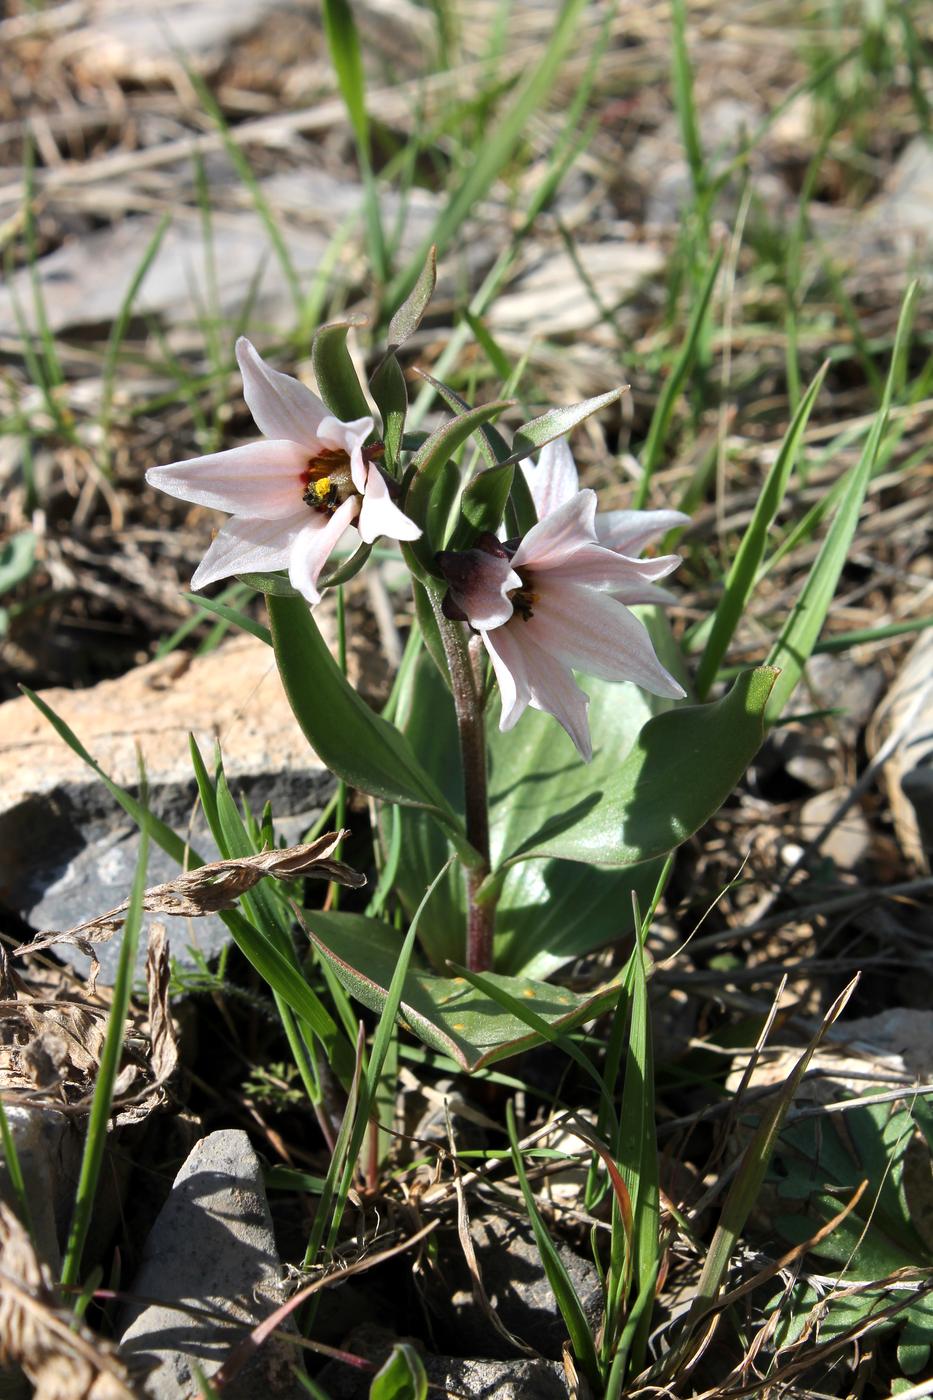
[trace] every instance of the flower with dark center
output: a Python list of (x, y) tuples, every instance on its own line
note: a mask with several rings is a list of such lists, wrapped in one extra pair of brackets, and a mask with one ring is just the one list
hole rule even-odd
[(650, 580), (671, 571), (678, 561), (675, 555), (661, 561), (633, 559), (599, 542), (596, 525), (596, 496), (592, 490), (577, 491), (544, 516), (518, 543), (502, 543), (491, 536), (482, 536), (470, 551), (440, 553), (436, 558), (449, 587), (444, 611), (468, 622), (481, 637), (495, 670), (502, 701), (500, 730), (511, 730), (528, 706), (551, 713), (567, 731), (585, 761), (593, 755), (587, 717), (589, 698), (572, 677), (574, 669), (611, 681), (632, 681), (655, 695), (681, 699), (686, 692), (659, 662), (647, 630), (618, 597), (652, 588)]
[(418, 539), (421, 530), (393, 503), (390, 485), (378, 464), (382, 445), (364, 445), (375, 425), (369, 416), (345, 423), (332, 415), (312, 391), (295, 379), (271, 368), (244, 337), (236, 345), (246, 402), (265, 440), (186, 461), (149, 469), (146, 481), (175, 497), (233, 513), (231, 519), (219, 530), (192, 579), (194, 589), (241, 572), (287, 570), (290, 582), (313, 606), (321, 599), (317, 584), (322, 567), (348, 527), (355, 525), (364, 542), (373, 543), (381, 534), (396, 540)]

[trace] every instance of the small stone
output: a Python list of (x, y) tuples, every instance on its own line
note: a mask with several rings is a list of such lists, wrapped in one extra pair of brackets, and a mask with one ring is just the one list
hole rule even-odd
[[(151, 1400), (186, 1400), (197, 1391), (194, 1364), (210, 1379), (239, 1342), (283, 1301), (281, 1270), (259, 1162), (245, 1132), (223, 1129), (199, 1141), (180, 1170), (144, 1246), (142, 1261), (130, 1291), (146, 1301), (125, 1306), (119, 1319), (120, 1351), (124, 1360), (143, 1371), (150, 1367), (145, 1389)], [(299, 1353), (273, 1336), (224, 1389), (226, 1400), (251, 1400), (259, 1394), (267, 1400), (293, 1400), (308, 1394), (292, 1372)]]
[(883, 766), (882, 774), (890, 805), (899, 844), (905, 856), (920, 869), (930, 871), (933, 848), (933, 631), (926, 631), (918, 638), (872, 720), (867, 737), (869, 752), (876, 755), (883, 746), (896, 738), (896, 744)]
[(857, 805), (849, 808), (836, 820), (836, 814), (850, 795), (847, 788), (835, 788), (817, 794), (806, 801), (800, 811), (799, 820), (803, 842), (807, 844), (818, 836), (828, 822), (833, 824), (820, 842), (819, 853), (831, 859), (840, 872), (853, 871), (870, 853), (872, 845), (872, 834), (867, 820)]
[(880, 1051), (885, 1058), (900, 1057), (907, 1072), (916, 1075), (924, 1084), (933, 1080), (933, 1010), (893, 1007), (881, 1012), (876, 1015), (843, 1022), (838, 1030), (849, 1043), (859, 1042), (859, 1048)]
[[(558, 1360), (568, 1333), (543, 1267), (531, 1224), (526, 1219), (497, 1217), (473, 1219), (470, 1226), (480, 1272), (487, 1297), (499, 1320), (517, 1339), (547, 1357)], [(471, 1355), (508, 1358), (517, 1355), (473, 1298), (470, 1277), (459, 1240), (455, 1235), (441, 1246), (440, 1268), (444, 1287), (427, 1290), (426, 1301), (436, 1312), (438, 1337), (446, 1347)], [(587, 1316), (595, 1330), (603, 1308), (603, 1292), (595, 1266), (557, 1237), (555, 1245)]]
[[(82, 1154), (83, 1136), (81, 1125), (73, 1116), (47, 1107), (7, 1103), (6, 1114), (25, 1186), (34, 1233), (33, 1238), (39, 1256), (56, 1274), (60, 1266), (60, 1241), (64, 1239), (70, 1220)], [(14, 1210), (18, 1210), (18, 1204), (2, 1149), (0, 1147), (0, 1198)]]

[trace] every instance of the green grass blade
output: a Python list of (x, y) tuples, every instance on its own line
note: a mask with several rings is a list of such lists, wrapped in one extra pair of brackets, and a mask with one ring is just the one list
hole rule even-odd
[(365, 77), (359, 37), (349, 0), (323, 0), (324, 30), (332, 62), (354, 134), (363, 186), (365, 216), (369, 257), (372, 273), (380, 285), (384, 284), (388, 275), (387, 252), (381, 217), (378, 192), (372, 167), (369, 120), (365, 100)]
[[(270, 629), (260, 622), (220, 599), (209, 599), (196, 594), (186, 593), (181, 595), (198, 608), (209, 614), (214, 615), (235, 626), (271, 647), (272, 638)], [(237, 585), (235, 591), (243, 596), (248, 596), (253, 591)]]
[(464, 177), (406, 268), (391, 283), (386, 300), (391, 305), (401, 302), (419, 274), (431, 245), (435, 244), (441, 256), (475, 205), (485, 194), (510, 160), (533, 114), (549, 95), (562, 60), (578, 35), (580, 18), (586, 7), (586, 0), (565, 0), (553, 24), (547, 47), (534, 66), (511, 105), (490, 128), (488, 139), (481, 144)]
[(717, 607), (695, 680), (696, 693), (700, 700), (706, 699), (755, 584), (764, 554), (768, 533), (783, 500), (791, 474), (801, 448), (805, 428), (828, 367), (825, 363), (811, 384), (786, 433), (780, 449), (763, 486), (754, 512), (726, 577), (723, 595)]
[(69, 1233), (62, 1266), (61, 1283), (66, 1287), (74, 1286), (77, 1282), (104, 1156), (115, 1081), (118, 1073), (131, 994), (142, 915), (142, 904), (148, 863), (149, 835), (143, 828), (138, 859), (124, 928), (106, 1033), (97, 1074)]
[(513, 1161), (528, 1214), (535, 1236), (544, 1269), (568, 1332), (573, 1350), (578, 1362), (597, 1393), (601, 1392), (600, 1367), (591, 1330), (578, 1295), (563, 1263), (543, 1223), (527, 1176), (518, 1141), (512, 1100), (507, 1105), (507, 1125)]
[(797, 685), (829, 610), (858, 522), (864, 497), (887, 426), (893, 388), (899, 374), (901, 359), (906, 350), (919, 288), (915, 281), (908, 290), (900, 314), (884, 396), (858, 463), (799, 597), (781, 634), (773, 646), (767, 663), (781, 670), (768, 702), (767, 717), (770, 723), (778, 718)]
[(672, 0), (671, 8), (672, 30), (672, 81), (674, 100), (682, 139), (693, 186), (695, 200), (699, 200), (705, 192), (708, 182), (693, 90), (693, 73), (686, 38), (686, 8), (684, 0)]
[(633, 499), (633, 509), (643, 509), (647, 500), (653, 475), (659, 464), (666, 445), (669, 426), (679, 394), (697, 356), (708, 311), (723, 255), (723, 248), (719, 248), (713, 258), (691, 316), (686, 335), (671, 371), (661, 390), (642, 453), (642, 472)]
[(35, 1244), (36, 1238), (28, 1197), (20, 1161), (2, 1097), (0, 1097), (0, 1143), (3, 1149), (3, 1159), (8, 1177), (17, 1203), (17, 1212), (21, 1222)]
[(191, 870), (203, 864), (203, 859), (180, 837), (168, 826), (150, 811), (144, 801), (138, 800), (112, 780), (94, 759), (68, 725), (34, 692), (22, 685), (21, 690), (40, 711), (72, 751), (92, 769), (118, 803), (145, 833), (183, 868)]

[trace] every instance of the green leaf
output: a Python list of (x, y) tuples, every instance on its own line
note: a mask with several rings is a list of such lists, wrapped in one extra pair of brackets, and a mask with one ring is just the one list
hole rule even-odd
[(394, 1345), (390, 1356), (372, 1381), (369, 1394), (370, 1400), (426, 1400), (428, 1389), (427, 1375), (420, 1357), (414, 1347), (409, 1343), (398, 1342)]
[(271, 634), (266, 626), (243, 612), (219, 600), (206, 598), (192, 592), (181, 595), (193, 605), (205, 612), (217, 616), (271, 646)]
[(648, 721), (626, 754), (623, 738), (627, 688), (586, 679), (594, 744), (593, 762), (584, 766), (566, 735), (557, 732), (552, 717), (529, 710), (514, 731), (492, 738), (491, 798), (497, 851), (496, 866), (539, 854), (615, 867), (639, 864), (672, 850), (700, 827), (728, 797), (763, 740), (765, 707), (776, 677), (772, 668), (761, 668), (740, 675), (724, 699), (707, 706), (679, 706)]
[(627, 390), (628, 386), (621, 386), (616, 389), (569, 406), (556, 408), (522, 425), (514, 434), (511, 453), (505, 461), (509, 463), (516, 463), (532, 454), (548, 443), (567, 434), (580, 423), (610, 404), (616, 402)]
[[(480, 471), (467, 486), (461, 499), (461, 511), (475, 533), (495, 533), (502, 521), (513, 484), (514, 466), (502, 464)], [(455, 542), (453, 548), (463, 548), (467, 546)]]
[(535, 1236), (544, 1269), (568, 1332), (576, 1359), (593, 1387), (601, 1391), (601, 1374), (591, 1329), (582, 1305), (567, 1271), (544, 1225), (528, 1180), (517, 1137), (513, 1104), (510, 1100), (507, 1106), (507, 1124), (512, 1156), (526, 1208)]
[(36, 534), (30, 530), (23, 530), (13, 535), (0, 546), (0, 594), (9, 591), (30, 574), (35, 558)]
[(632, 503), (633, 508), (641, 510), (645, 506), (654, 472), (659, 464), (666, 443), (669, 426), (679, 394), (696, 357), (708, 309), (723, 256), (723, 248), (719, 248), (714, 255), (705, 282), (695, 303), (685, 337), (672, 369), (663, 386), (652, 418), (646, 442), (641, 455), (642, 473)]
[(388, 471), (394, 475), (404, 433), (404, 427), (408, 406), (408, 395), (404, 376), (393, 351), (389, 351), (370, 379), (370, 391), (379, 411), (382, 421), (382, 438), (385, 450), (385, 464)]
[(317, 330), (312, 343), (312, 364), (320, 396), (333, 414), (346, 422), (370, 416), (371, 411), (360, 384), (346, 343), (349, 329), (364, 322), (358, 319), (328, 324)]
[(302, 596), (288, 581), (285, 577), (279, 574), (262, 572), (263, 573), (246, 573), (237, 575), (238, 580), (249, 587), (268, 596), (298, 599)]
[(906, 293), (899, 319), (889, 372), (880, 409), (877, 413), (860, 459), (851, 473), (848, 486), (836, 511), (829, 529), (788, 620), (770, 653), (769, 664), (780, 668), (781, 673), (773, 691), (767, 710), (768, 722), (774, 723), (793, 693), (816, 643), (829, 609), (856, 530), (865, 494), (887, 427), (894, 386), (907, 345), (916, 304), (918, 284), (913, 282)]
[(476, 430), (496, 417), (512, 403), (508, 400), (501, 400), (469, 410), (443, 423), (431, 434), (412, 459), (413, 476), (405, 502), (406, 512), (423, 530), (422, 538), (411, 546), (412, 552), (429, 572), (433, 570), (433, 554), (446, 543), (446, 527), (452, 502), (460, 483), (460, 471), (450, 464), (454, 455)]
[(403, 733), (373, 712), (348, 683), (323, 640), (306, 603), (270, 595), (268, 605), (276, 659), (285, 692), (302, 729), (317, 754), (329, 768), (352, 787), (391, 802), (428, 809), (445, 825), (463, 859), (476, 860), (476, 854), (466, 841), (462, 824), (420, 763)]
[[(512, 1055), (541, 1042), (522, 1019), (504, 1012), (498, 1003), (469, 985), (464, 977), (444, 977), (413, 961), (407, 972), (401, 992), (401, 1014), (413, 1032), (429, 1046), (451, 1057), (466, 1070), (473, 1070)], [(304, 911), (305, 927), (317, 951), (328, 961), (347, 990), (362, 1004), (381, 1014), (399, 955), (400, 936), (386, 924), (354, 913), (314, 911)], [(525, 978), (513, 978), (489, 973), (484, 975), (511, 996), (522, 1000), (551, 1027), (565, 1031), (601, 1013), (617, 998), (619, 985), (616, 980), (581, 996), (563, 988)]]
[(388, 344), (394, 349), (404, 344), (417, 330), (433, 295), (436, 284), (436, 247), (432, 245), (429, 249), (421, 272), (411, 291), (391, 319), (388, 330)]
[(723, 595), (712, 618), (710, 631), (697, 672), (695, 683), (699, 698), (705, 698), (712, 686), (721, 663), (753, 589), (764, 554), (768, 533), (783, 500), (791, 473), (799, 454), (807, 422), (826, 373), (828, 361), (818, 372), (801, 403), (785, 435), (779, 452), (762, 487), (755, 510), (726, 577)]

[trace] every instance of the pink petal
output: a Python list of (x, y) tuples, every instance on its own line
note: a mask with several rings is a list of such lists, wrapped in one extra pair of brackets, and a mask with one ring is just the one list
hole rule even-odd
[(365, 489), (367, 468), (362, 455), (362, 446), (375, 427), (372, 417), (366, 417), (346, 423), (329, 414), (319, 425), (317, 435), (319, 442), (323, 447), (345, 451), (350, 458), (352, 481), (357, 491), (362, 495)]
[(544, 570), (560, 564), (583, 545), (596, 542), (595, 526), (596, 494), (588, 489), (579, 492), (532, 528), (522, 540), (512, 560), (514, 568), (528, 567), (536, 570)]
[(550, 514), (573, 497), (579, 490), (578, 473), (566, 438), (558, 438), (541, 448), (535, 465), (528, 460), (522, 461), (521, 467), (534, 501), (539, 520)]
[(500, 731), (505, 732), (513, 728), (531, 700), (531, 692), (527, 679), (523, 652), (516, 634), (508, 627), (499, 627), (494, 630), (481, 632), (483, 642), (490, 656), (500, 691), (501, 703)]
[(317, 442), (317, 429), (321, 422), (329, 416), (327, 408), (315, 394), (297, 379), (275, 370), (264, 361), (247, 338), (241, 336), (236, 345), (236, 354), (243, 380), (244, 397), (257, 426), (267, 438), (286, 439), (313, 450)]
[(621, 588), (613, 590), (611, 596), (620, 602), (628, 606), (639, 605), (669, 605), (677, 601), (676, 595), (670, 591), (651, 583), (643, 582), (633, 582)]
[(351, 496), (330, 516), (320, 512), (311, 512), (304, 526), (293, 539), (288, 560), (289, 581), (313, 607), (321, 600), (317, 582), (325, 563), (347, 529), (355, 519), (359, 506), (358, 498)]
[(618, 510), (600, 514), (596, 518), (596, 531), (599, 542), (607, 547), (630, 556), (640, 555), (647, 544), (657, 537), (670, 530), (690, 523), (690, 516), (675, 510), (638, 511), (634, 510)]
[(219, 579), (243, 572), (274, 571), (286, 567), (293, 540), (308, 521), (308, 509), (304, 507), (290, 517), (273, 520), (233, 517), (218, 532), (192, 578), (191, 586), (197, 590)]
[(383, 535), (396, 540), (414, 540), (421, 536), (421, 529), (403, 513), (392, 501), (386, 481), (376, 466), (369, 465), (361, 509), (357, 527), (364, 542), (371, 543)]
[[(667, 576), (679, 565), (680, 557), (674, 554), (645, 560), (627, 557), (599, 544), (585, 543), (559, 563), (542, 571), (542, 578), (549, 580), (563, 579), (597, 589), (616, 592), (635, 584)], [(531, 569), (532, 580), (537, 576), (536, 569)]]
[(625, 606), (607, 595), (565, 580), (555, 580), (553, 584), (542, 591), (534, 608), (534, 615), (523, 623), (533, 643), (564, 664), (610, 681), (630, 680), (652, 693), (665, 697), (682, 698), (686, 692), (658, 661), (646, 628)]
[(592, 759), (592, 748), (587, 719), (589, 698), (576, 683), (569, 668), (543, 650), (532, 641), (523, 622), (517, 617), (510, 625), (481, 634), (490, 654), (499, 685), (502, 702), (501, 731), (510, 730), (529, 704), (534, 708), (551, 714), (569, 734), (584, 761)]
[(513, 606), (507, 595), (509, 590), (520, 588), (523, 580), (512, 569), (505, 551), (498, 555), (476, 548), (460, 552), (442, 552), (437, 556), (442, 572), (448, 583), (452, 600), (475, 629), (480, 630), (500, 627), (512, 618)]
[(304, 472), (308, 459), (307, 451), (289, 440), (259, 442), (184, 461), (149, 469), (146, 474), (146, 482), (175, 497), (202, 505), (260, 519), (280, 519), (294, 512), (301, 502)]

